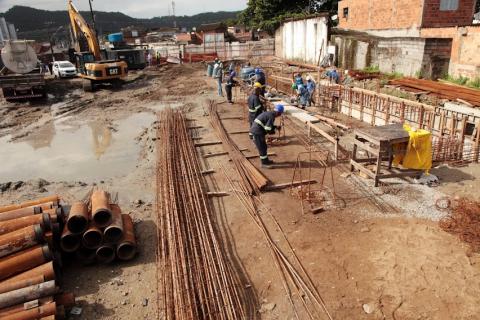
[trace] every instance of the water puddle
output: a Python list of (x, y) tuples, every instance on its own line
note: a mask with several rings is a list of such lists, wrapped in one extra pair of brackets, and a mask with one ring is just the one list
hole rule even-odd
[(128, 118), (110, 123), (99, 121), (88, 122), (78, 127), (72, 127), (65, 124), (65, 120), (49, 122), (35, 131), (35, 133), (19, 142), (10, 142), (11, 136), (0, 138), (0, 182), (27, 180), (41, 178), (51, 181), (77, 181), (92, 182), (126, 175), (130, 171), (134, 170), (138, 159), (141, 146), (136, 143), (135, 139), (144, 128), (150, 127), (157, 117), (152, 113), (138, 113)]

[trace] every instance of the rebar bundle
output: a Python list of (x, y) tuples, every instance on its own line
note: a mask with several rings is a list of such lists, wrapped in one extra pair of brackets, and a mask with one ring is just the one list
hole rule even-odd
[(238, 276), (233, 269), (228, 256), (223, 248), (204, 188), (200, 164), (193, 141), (188, 132), (186, 119), (181, 112), (168, 109), (161, 113), (158, 134), (157, 201), (159, 246), (157, 256), (159, 293), (160, 291), (159, 315), (162, 319), (171, 320), (213, 319), (217, 320), (248, 319), (246, 298)]
[(218, 137), (223, 143), (224, 148), (228, 151), (230, 157), (236, 167), (240, 171), (240, 175), (248, 189), (250, 194), (259, 194), (258, 191), (265, 187), (270, 182), (243, 154), (235, 143), (231, 139), (228, 135), (219, 117), (217, 110), (217, 106), (215, 102), (211, 101), (209, 107), (210, 122)]

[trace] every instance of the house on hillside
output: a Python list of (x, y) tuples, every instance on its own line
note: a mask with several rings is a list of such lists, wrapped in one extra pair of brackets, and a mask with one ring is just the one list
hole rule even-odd
[(204, 47), (212, 48), (215, 52), (217, 47), (223, 47), (226, 40), (227, 31), (227, 27), (222, 23), (213, 23), (209, 24), (202, 24), (197, 30), (201, 37), (203, 41)]
[(339, 65), (347, 69), (361, 69), (368, 66), (378, 66), (382, 72), (398, 72), (408, 76), (419, 76), (436, 79), (447, 73), (454, 76), (465, 76), (471, 78), (480, 77), (480, 60), (477, 52), (480, 47), (480, 26), (473, 24), (476, 0), (394, 0), (387, 2), (380, 0), (340, 0), (338, 9), (339, 21), (338, 28), (333, 30), (332, 40), (337, 46), (337, 60)]
[(284, 21), (275, 33), (275, 56), (289, 60), (294, 60), (305, 63), (315, 65), (320, 65), (327, 55), (328, 35), (328, 25), (329, 17), (326, 13), (300, 19), (292, 19)]
[(185, 33), (179, 33), (175, 35), (176, 43), (180, 45), (189, 45), (191, 44), (198, 45), (202, 44), (202, 40), (200, 36), (195, 32), (189, 32)]

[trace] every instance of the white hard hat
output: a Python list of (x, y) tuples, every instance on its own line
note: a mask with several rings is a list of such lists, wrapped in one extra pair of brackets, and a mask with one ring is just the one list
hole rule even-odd
[(310, 75), (306, 77), (306, 80), (309, 81), (313, 80), (311, 76)]

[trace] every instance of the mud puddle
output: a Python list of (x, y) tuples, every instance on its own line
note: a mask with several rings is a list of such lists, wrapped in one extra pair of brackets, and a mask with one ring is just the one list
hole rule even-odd
[(134, 139), (146, 128), (150, 126), (155, 120), (155, 114), (145, 112), (133, 115), (125, 119), (108, 123), (101, 121), (92, 121), (84, 123), (78, 127), (70, 127), (63, 121), (54, 121), (41, 127), (38, 131), (20, 142), (10, 142), (11, 136), (0, 137), (0, 182), (16, 181), (41, 178), (51, 181), (74, 181), (95, 182), (125, 175), (135, 169), (141, 148)]

